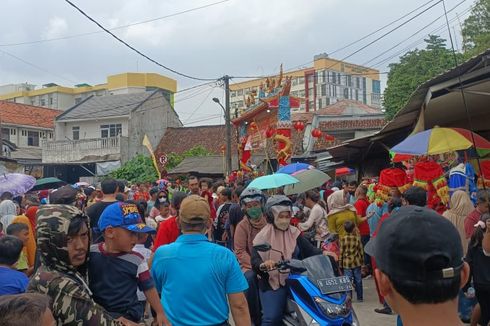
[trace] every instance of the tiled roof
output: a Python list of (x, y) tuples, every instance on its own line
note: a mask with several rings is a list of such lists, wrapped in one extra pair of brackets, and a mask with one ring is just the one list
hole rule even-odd
[[(226, 129), (224, 125), (216, 125), (212, 126), (199, 126), (191, 127), (167, 128), (167, 129), (156, 150), (157, 154), (165, 153), (169, 153), (173, 152), (179, 154), (189, 150), (196, 146), (201, 146), (205, 148), (210, 152), (214, 154), (221, 154), (221, 146), (226, 145)], [(236, 151), (237, 146), (236, 143), (234, 128), (232, 126), (232, 151)]]
[(319, 128), (323, 131), (328, 132), (328, 130), (352, 130), (375, 129), (381, 129), (386, 123), (385, 119), (381, 118), (374, 118), (364, 117), (360, 119), (338, 120), (319, 121)]
[(57, 120), (58, 121), (77, 119), (97, 118), (129, 115), (131, 111), (140, 105), (144, 101), (148, 99), (155, 92), (142, 92), (140, 93), (120, 94), (116, 95), (94, 96), (88, 97), (87, 99), (65, 111)]
[(54, 120), (56, 116), (60, 115), (63, 111), (40, 107), (6, 101), (0, 101), (0, 118), (2, 124), (20, 125), (54, 129)]
[(316, 114), (321, 115), (355, 115), (378, 114), (382, 114), (381, 110), (375, 108), (358, 101), (350, 100), (342, 100), (333, 104), (315, 111)]

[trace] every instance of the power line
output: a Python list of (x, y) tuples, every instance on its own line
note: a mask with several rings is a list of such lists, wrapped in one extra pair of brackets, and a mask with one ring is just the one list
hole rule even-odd
[[(372, 41), (354, 52), (338, 61), (343, 61), (356, 54), (388, 35), (400, 28), (429, 10), (442, 1), (440, 0), (430, 6), (391, 30)], [(329, 53), (335, 53), (340, 51), (350, 46), (363, 40), (368, 37), (373, 35), (391, 25), (394, 23), (399, 21), (420, 9), (435, 1), (436, 0), (431, 0), (413, 10), (399, 18), (369, 34), (343, 47)], [(233, 76), (233, 78), (263, 78), (275, 76), (279, 74), (273, 74), (268, 76)], [(314, 61), (310, 61), (303, 64), (298, 65), (288, 69), (285, 71), (290, 71), (295, 69), (309, 64)], [(327, 68), (326, 68), (327, 69), (332, 68), (335, 64)]]
[(73, 81), (62, 76), (56, 74), (50, 71), (30, 62), (11, 53), (4, 50), (0, 49), (0, 52), (4, 53), (4, 54), (9, 56), (21, 62), (43, 72), (72, 83), (77, 83)]
[(424, 7), (435, 0), (430, 0), (413, 10), (399, 18), (368, 34), (355, 41), (352, 42), (338, 49), (328, 53), (330, 54), (334, 54), (343, 50), (369, 37), (390, 26), (408, 16), (420, 9)]
[[(423, 27), (419, 29), (414, 33), (405, 39), (386, 50), (378, 55), (363, 63), (363, 65), (366, 65), (373, 61), (382, 56), (393, 49), (397, 47), (409, 39), (420, 33), (420, 32), (424, 30), (436, 22), (440, 19), (444, 17), (444, 14), (433, 20), (432, 21)], [(448, 13), (454, 10), (459, 6), (465, 2), (466, 2), (466, 0), (462, 0), (452, 8), (448, 11)]]
[(91, 17), (69, 0), (64, 0), (69, 4), (78, 11), (84, 16), (95, 24), (118, 41), (123, 44), (130, 49), (151, 62), (177, 75), (187, 78), (195, 80), (204, 81), (209, 81), (216, 80), (219, 78), (201, 78), (193, 76), (183, 73), (164, 65), (148, 56), (126, 42), (114, 34), (94, 19)]
[(209, 97), (213, 91), (216, 87), (213, 87), (209, 92), (205, 98), (202, 101), (190, 115), (186, 120), (186, 122), (197, 112)]
[[(119, 26), (108, 29), (112, 31), (126, 28), (138, 25), (165, 19), (191, 12), (217, 5), (232, 0), (224, 0), (216, 2), (210, 4), (185, 10), (171, 14), (143, 21)], [(70, 39), (85, 36), (103, 33), (105, 31), (95, 31), (89, 32), (76, 34), (48, 39), (44, 39), (14, 43), (0, 44), (0, 47), (6, 47), (24, 45), (34, 44)]]
[[(425, 36), (413, 42), (406, 47), (400, 50), (380, 61), (372, 65), (372, 67), (376, 67), (381, 65), (398, 56), (421, 44), (425, 42)], [(439, 35), (444, 35), (445, 31), (441, 31), (447, 26), (444, 24), (436, 28), (427, 34), (438, 34), (439, 32), (443, 32)], [(468, 8), (462, 12), (462, 16), (463, 15), (471, 11), (472, 7)], [(458, 18), (456, 17), (452, 19), (450, 20), (454, 21)]]

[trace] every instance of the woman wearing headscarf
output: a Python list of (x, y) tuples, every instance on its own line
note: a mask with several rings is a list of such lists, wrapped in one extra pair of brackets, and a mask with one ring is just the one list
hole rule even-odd
[(260, 252), (255, 249), (252, 250), (252, 267), (259, 277), (259, 295), (261, 300), (263, 313), (262, 320), (262, 325), (281, 325), (284, 312), (287, 300), (287, 293), (286, 280), (289, 274), (280, 272), (276, 269), (276, 263), (283, 259), (287, 260), (292, 259), (304, 259), (314, 255), (321, 254), (321, 251), (313, 246), (309, 241), (300, 235), (301, 231), (290, 224), (292, 212), (292, 203), (290, 199), (283, 195), (274, 195), (269, 198), (266, 204), (266, 218), (268, 223), (255, 237), (253, 241), (254, 246), (266, 243), (270, 244), (274, 251)]
[(466, 237), (464, 225), (465, 218), (474, 210), (474, 206), (470, 198), (467, 193), (461, 190), (456, 190), (452, 195), (450, 201), (450, 209), (441, 214), (448, 219), (457, 229), (460, 235), (464, 251), (465, 255), (468, 247), (468, 241)]
[(9, 225), (10, 225), (17, 214), (17, 207), (15, 203), (11, 200), (8, 199), (4, 200), (0, 203), (0, 223), (2, 223), (3, 227), (5, 231)]
[(347, 234), (343, 226), (345, 221), (352, 221), (356, 225), (358, 225), (362, 222), (368, 219), (365, 217), (360, 217), (357, 215), (357, 211), (354, 206), (348, 203), (348, 192), (347, 194), (342, 190), (338, 190), (329, 196), (327, 204), (328, 204), (329, 212), (327, 216), (328, 224), (328, 228), (330, 233), (337, 233), (340, 238)]

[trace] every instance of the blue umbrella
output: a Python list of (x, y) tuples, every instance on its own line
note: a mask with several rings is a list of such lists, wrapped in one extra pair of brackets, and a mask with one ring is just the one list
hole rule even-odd
[(4, 174), (0, 176), (0, 195), (5, 192), (10, 192), (14, 196), (21, 195), (32, 189), (36, 182), (35, 178), (31, 176), (19, 173), (11, 173), (9, 174)]
[(249, 184), (247, 188), (256, 188), (261, 190), (265, 189), (269, 189), (278, 188), (286, 185), (298, 183), (299, 181), (295, 178), (287, 174), (279, 173), (268, 175), (256, 178)]
[(276, 173), (283, 173), (288, 174), (290, 175), (303, 170), (307, 170), (315, 168), (312, 165), (304, 163), (293, 163), (288, 165), (287, 165), (278, 169)]

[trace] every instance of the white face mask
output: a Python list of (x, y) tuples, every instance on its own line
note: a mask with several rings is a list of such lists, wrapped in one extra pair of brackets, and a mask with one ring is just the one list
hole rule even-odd
[(167, 201), (167, 198), (163, 197), (164, 198), (158, 198), (159, 202), (162, 203)]
[(280, 219), (276, 218), (275, 217), (274, 222), (275, 227), (279, 229), (279, 230), (286, 231), (289, 227), (290, 223), (290, 219), (286, 219), (282, 218)]

